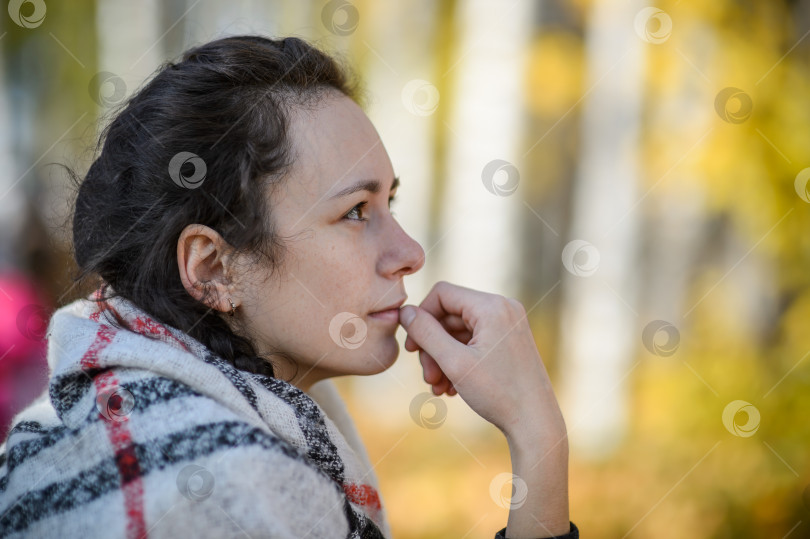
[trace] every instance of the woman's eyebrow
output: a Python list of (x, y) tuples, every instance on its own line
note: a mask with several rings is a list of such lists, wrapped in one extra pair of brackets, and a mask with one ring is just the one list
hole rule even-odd
[[(381, 185), (380, 181), (373, 179), (368, 180), (362, 180), (351, 186), (347, 187), (330, 197), (330, 200), (346, 196), (362, 190), (368, 191), (375, 194), (379, 192)], [(396, 189), (400, 183), (399, 177), (394, 177), (390, 190)]]

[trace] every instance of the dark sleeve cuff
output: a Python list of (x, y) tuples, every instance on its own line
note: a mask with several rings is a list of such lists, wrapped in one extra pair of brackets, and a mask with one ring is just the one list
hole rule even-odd
[[(552, 537), (542, 538), (545, 539), (579, 539), (579, 530), (573, 522), (570, 522), (570, 527), (569, 532), (565, 534)], [(494, 539), (506, 539), (506, 527), (497, 532)]]

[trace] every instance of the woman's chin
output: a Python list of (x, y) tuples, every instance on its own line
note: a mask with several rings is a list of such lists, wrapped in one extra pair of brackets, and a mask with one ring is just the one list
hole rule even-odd
[(397, 359), (399, 354), (399, 346), (396, 339), (391, 338), (389, 342), (382, 343), (373, 351), (369, 348), (363, 365), (358, 365), (363, 372), (358, 372), (359, 375), (372, 375), (381, 373), (393, 366)]

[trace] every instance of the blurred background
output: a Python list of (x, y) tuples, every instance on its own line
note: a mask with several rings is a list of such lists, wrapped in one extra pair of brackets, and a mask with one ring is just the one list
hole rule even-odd
[[(424, 270), (405, 279), (410, 302), (418, 303), (438, 279), (518, 298), (524, 303), (569, 428), (571, 518), (588, 538), (810, 538), (810, 429), (810, 261), (810, 0), (537, 1), (203, 0), (11, 0), (0, 18), (0, 418), (3, 438), (10, 416), (43, 389), (47, 375), (42, 338), (51, 311), (79, 296), (71, 281), (68, 180), (59, 162), (87, 171), (105, 112), (137, 90), (163, 61), (177, 58), (186, 48), (229, 34), (302, 37), (345, 59), (366, 82), (368, 111), (403, 183), (393, 208), (402, 225), (428, 253)], [(403, 350), (395, 367), (376, 377), (338, 380), (375, 464), (395, 538), (490, 537), (506, 523), (511, 491), (509, 455), (504, 437), (457, 398), (432, 397), (423, 381), (417, 355)]]

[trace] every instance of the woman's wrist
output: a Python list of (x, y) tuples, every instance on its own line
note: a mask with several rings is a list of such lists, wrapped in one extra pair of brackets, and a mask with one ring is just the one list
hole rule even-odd
[(512, 461), (512, 472), (516, 477), (514, 481), (523, 483), (514, 492), (525, 491), (525, 499), (513, 500), (507, 526), (507, 538), (533, 537), (550, 537), (568, 533), (570, 525), (568, 493), (568, 463), (569, 449), (567, 437), (564, 432), (550, 436), (548, 432), (542, 435), (527, 430), (523, 435), (507, 437)]
[[(542, 448), (549, 448), (568, 445), (567, 428), (559, 408), (554, 408), (550, 413), (541, 415), (535, 412), (530, 412), (517, 417), (512, 424), (506, 425), (501, 429), (505, 436), (510, 448), (528, 452)], [(533, 408), (535, 410), (544, 408)]]

